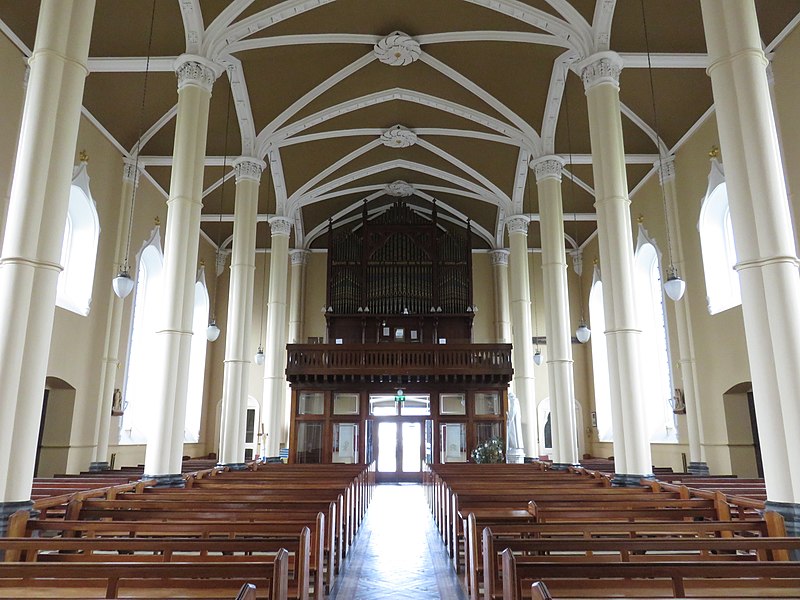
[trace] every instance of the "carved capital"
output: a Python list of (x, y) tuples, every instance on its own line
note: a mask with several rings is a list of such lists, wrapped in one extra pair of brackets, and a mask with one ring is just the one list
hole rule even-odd
[(509, 261), (509, 257), (510, 251), (507, 249), (496, 249), (489, 252), (492, 266), (507, 266)]
[(675, 180), (675, 169), (674, 158), (672, 155), (667, 157), (663, 157), (654, 163), (658, 173), (660, 182), (662, 187), (666, 181)]
[(528, 235), (527, 234), (529, 219), (526, 215), (514, 215), (507, 218), (506, 224), (509, 234), (520, 233)]
[(288, 237), (291, 231), (292, 224), (292, 220), (286, 217), (274, 216), (268, 220), (271, 230), (271, 236), (284, 236)]
[(551, 155), (532, 160), (529, 167), (534, 171), (537, 183), (545, 179), (552, 178), (561, 181), (563, 167), (565, 162), (560, 156)]
[(175, 69), (178, 81), (178, 91), (189, 85), (199, 86), (210, 93), (218, 73), (218, 68), (208, 60), (202, 57), (193, 55), (182, 55), (176, 60)]
[(129, 182), (133, 183), (134, 187), (138, 187), (139, 181), (140, 172), (137, 168), (136, 161), (133, 159), (127, 159), (123, 159), (123, 181)]
[(623, 66), (623, 62), (620, 56), (615, 52), (608, 51), (594, 54), (586, 59), (581, 65), (581, 75), (586, 92), (598, 85), (605, 84), (611, 84), (619, 88), (619, 79)]
[(373, 49), (374, 54), (379, 61), (390, 66), (405, 66), (419, 59), (421, 52), (420, 44), (408, 35), (400, 31), (396, 31), (379, 40), (374, 46)]
[(293, 249), (289, 251), (290, 260), (292, 266), (305, 266), (308, 262), (311, 252), (305, 249)]
[(260, 181), (262, 172), (266, 166), (265, 162), (259, 159), (247, 157), (240, 157), (234, 161), (235, 179), (237, 184), (242, 180), (250, 180), (259, 183)]

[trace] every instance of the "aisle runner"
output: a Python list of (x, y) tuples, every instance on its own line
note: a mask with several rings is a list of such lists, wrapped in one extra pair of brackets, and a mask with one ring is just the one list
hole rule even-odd
[(337, 577), (337, 584), (329, 600), (434, 600), (438, 599), (461, 600), (465, 598), (459, 582), (449, 562), (446, 551), (437, 533), (420, 485), (379, 485), (368, 510), (368, 515), (358, 533), (356, 541), (344, 566), (344, 572)]

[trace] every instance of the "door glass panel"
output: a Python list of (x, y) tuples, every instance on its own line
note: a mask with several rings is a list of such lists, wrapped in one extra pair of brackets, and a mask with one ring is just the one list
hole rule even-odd
[(298, 397), (298, 414), (308, 414), (319, 415), (324, 414), (324, 394), (321, 392), (301, 392)]
[(476, 445), (480, 445), (485, 442), (495, 439), (499, 439), (504, 443), (501, 437), (501, 422), (476, 422), (475, 426), (476, 428)]
[(323, 422), (298, 422), (298, 430), (297, 439), (298, 446), (296, 454), (296, 463), (313, 463), (317, 464), (321, 462)]
[(413, 395), (407, 395), (405, 401), (401, 403), (400, 410), (400, 414), (403, 416), (425, 416), (430, 415), (430, 400), (429, 396)]
[(397, 424), (392, 422), (380, 422), (378, 425), (378, 451), (377, 470), (380, 472), (395, 472), (397, 469), (397, 459), (396, 455), (397, 445)]
[(333, 400), (333, 414), (338, 415), (359, 415), (359, 394), (355, 393), (335, 393)]
[(439, 400), (440, 402), (440, 414), (445, 415), (462, 415), (466, 414), (465, 399), (465, 394), (461, 393), (449, 393), (447, 394), (440, 394)]
[(333, 428), (333, 436), (332, 463), (354, 464), (358, 462), (358, 424), (354, 423), (334, 423)]
[(440, 431), (441, 437), (440, 442), (442, 463), (463, 462), (467, 462), (466, 439), (466, 423), (448, 423), (440, 425)]
[(369, 420), (366, 421), (365, 448), (365, 452), (366, 464), (371, 464), (374, 458), (373, 453), (373, 429), (374, 421)]
[(397, 415), (397, 403), (395, 400), (395, 396), (393, 395), (371, 395), (369, 401), (371, 415), (380, 416), (393, 416)]
[(429, 464), (433, 464), (433, 420), (429, 419), (425, 421), (425, 462)]
[(421, 472), (421, 459), (420, 455), (421, 443), (421, 427), (420, 423), (407, 423), (402, 423), (401, 434), (402, 432), (402, 472)]
[(475, 394), (475, 415), (500, 415), (500, 400), (498, 392), (479, 392)]
[(245, 443), (250, 444), (254, 442), (255, 428), (255, 419), (256, 413), (255, 409), (247, 409), (246, 416), (246, 428)]

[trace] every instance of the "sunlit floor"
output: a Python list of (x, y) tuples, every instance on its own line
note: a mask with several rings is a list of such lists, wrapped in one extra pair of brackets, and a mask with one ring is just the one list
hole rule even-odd
[(462, 600), (466, 598), (433, 522), (421, 485), (378, 485), (366, 518), (359, 531), (354, 545), (345, 561), (343, 572), (339, 574), (330, 598), (334, 600), (431, 599)]

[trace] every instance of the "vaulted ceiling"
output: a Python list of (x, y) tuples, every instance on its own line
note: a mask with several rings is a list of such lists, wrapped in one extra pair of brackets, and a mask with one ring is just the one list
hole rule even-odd
[[(526, 166), (531, 157), (557, 153), (567, 160), (564, 205), (568, 248), (584, 245), (595, 232), (592, 173), (586, 102), (577, 64), (595, 51), (619, 51), (625, 64), (620, 81), (629, 188), (634, 191), (652, 172), (660, 137), (663, 151), (672, 152), (713, 105), (699, 0), (189, 0), (97, 0), (83, 108), (125, 156), (133, 155), (142, 136), (139, 161), (147, 176), (167, 197), (177, 100), (174, 60), (183, 52), (205, 56), (225, 67), (211, 98), (202, 230), (210, 243), (230, 248), (234, 191), (231, 162), (240, 155), (264, 158), (270, 167), (261, 182), (260, 215), (281, 214), (295, 219), (294, 246), (324, 247), (329, 218), (342, 225), (362, 211), (364, 200), (375, 214), (397, 196), (427, 212), (434, 200), (445, 218), (462, 227), (470, 218), (475, 247), (502, 247), (504, 217), (515, 213), (538, 214), (536, 187)], [(0, 0), (0, 29), (28, 56), (34, 44), (39, 1)], [(771, 52), (800, 19), (800, 0), (756, 0), (764, 48)], [(258, 246), (269, 247), (269, 227), (259, 224)], [(539, 246), (538, 224), (530, 228), (529, 245)]]

